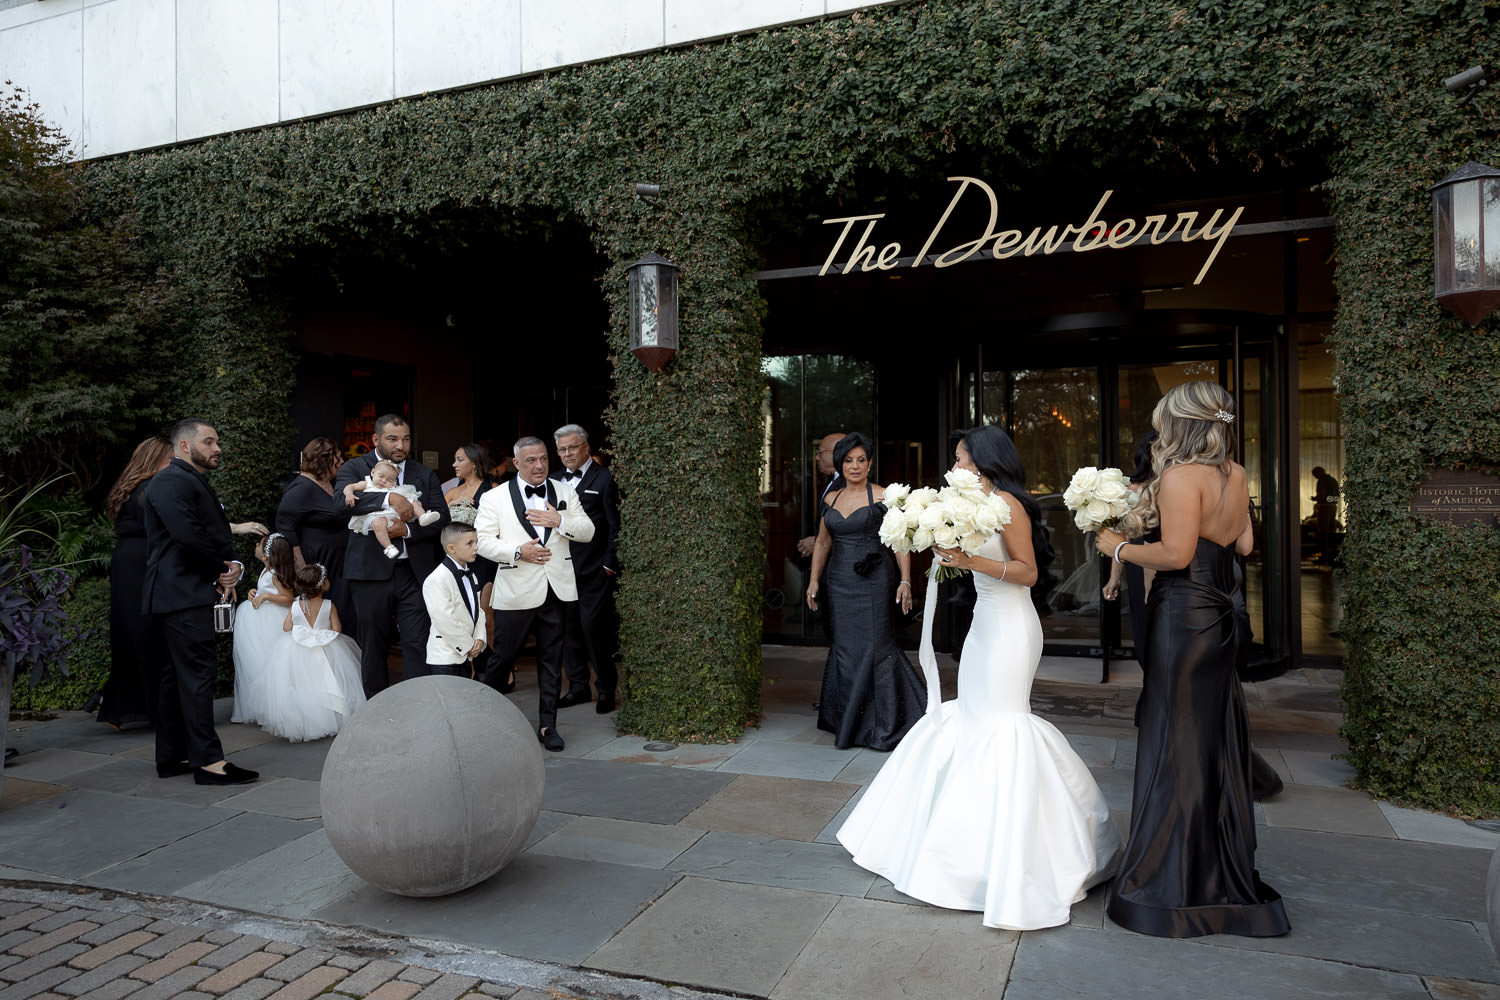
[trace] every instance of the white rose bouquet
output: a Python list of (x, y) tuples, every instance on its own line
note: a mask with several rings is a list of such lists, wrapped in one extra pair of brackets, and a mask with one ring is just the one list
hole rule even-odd
[[(998, 493), (984, 493), (977, 475), (966, 470), (952, 470), (945, 474), (946, 485), (940, 489), (925, 487), (913, 490), (904, 485), (894, 484), (887, 489), (884, 502), (888, 510), (880, 529), (880, 541), (897, 553), (920, 552), (932, 547), (957, 548), (972, 556), (993, 535), (1012, 520), (1009, 506)], [(949, 567), (939, 567), (938, 578), (945, 579), (968, 571)]]
[(1095, 532), (1103, 528), (1115, 528), (1120, 521), (1138, 502), (1138, 494), (1131, 490), (1124, 473), (1116, 468), (1083, 467), (1075, 473), (1063, 496), (1064, 505), (1074, 513), (1075, 525), (1083, 532)]

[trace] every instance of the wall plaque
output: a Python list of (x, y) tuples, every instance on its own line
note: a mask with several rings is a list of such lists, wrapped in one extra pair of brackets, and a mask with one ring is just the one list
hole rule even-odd
[(1476, 471), (1439, 468), (1433, 468), (1410, 502), (1409, 509), (1412, 513), (1428, 519), (1453, 523), (1493, 523), (1500, 514), (1500, 478)]

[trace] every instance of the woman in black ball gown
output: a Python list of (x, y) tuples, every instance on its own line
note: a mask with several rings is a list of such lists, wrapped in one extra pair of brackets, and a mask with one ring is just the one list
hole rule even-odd
[(926, 692), (922, 681), (895, 641), (893, 614), (898, 602), (904, 613), (911, 609), (910, 554), (895, 556), (879, 541), (879, 529), (885, 514), (884, 489), (870, 483), (870, 444), (857, 432), (844, 436), (834, 448), (834, 461), (844, 480), (840, 491), (830, 494), (814, 548), (807, 597), (808, 606), (816, 611), (821, 578), (830, 595), (832, 644), (825, 667), (817, 726), (834, 734), (837, 747), (863, 746), (882, 751), (892, 750), (926, 709)]
[[(1248, 484), (1244, 468), (1233, 461), (1233, 398), (1214, 381), (1182, 383), (1165, 394), (1152, 416), (1159, 438), (1152, 451), (1154, 473), (1137, 506), (1121, 523), (1124, 533), (1103, 529), (1095, 539), (1100, 551), (1120, 561), (1150, 567), (1157, 572), (1148, 598), (1149, 644), (1138, 716), (1138, 743), (1129, 838), (1108, 898), (1107, 913), (1117, 924), (1141, 933), (1169, 937), (1227, 934), (1262, 937), (1286, 934), (1290, 929), (1280, 896), (1261, 881), (1253, 863), (1256, 843), (1251, 786), (1252, 765), (1245, 703), (1236, 668), (1245, 636), (1234, 602), (1236, 549), (1250, 547)], [(1128, 546), (1127, 535), (1142, 535), (1159, 526), (1161, 541)]]

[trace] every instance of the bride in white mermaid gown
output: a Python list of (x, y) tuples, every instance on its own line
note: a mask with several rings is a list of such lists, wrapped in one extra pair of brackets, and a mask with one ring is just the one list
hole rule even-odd
[(1106, 802), (1086, 766), (1055, 727), (1030, 713), (1029, 693), (1042, 650), (1042, 630), (1029, 593), (1037, 574), (1032, 550), (1032, 528), (1018, 454), (999, 428), (976, 428), (958, 448), (958, 463), (1005, 489), (1013, 520), (971, 559), (954, 550), (943, 550), (957, 567), (974, 569), (977, 597), (972, 627), (963, 648), (956, 701), (941, 703), (930, 633), (936, 583), (930, 580), (921, 656), (928, 686), (928, 710), (897, 747), (836, 836), (860, 866), (886, 877), (903, 893), (941, 907), (982, 912), (985, 926), (1022, 931), (1067, 924), (1071, 906), (1111, 874), (1122, 844)]

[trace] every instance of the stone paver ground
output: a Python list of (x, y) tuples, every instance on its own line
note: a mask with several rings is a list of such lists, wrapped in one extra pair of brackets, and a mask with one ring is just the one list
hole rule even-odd
[[(1246, 687), (1255, 744), (1288, 783), (1283, 794), (1258, 806), (1259, 869), (1284, 896), (1294, 931), (1281, 939), (1154, 940), (1110, 924), (1096, 888), (1061, 928), (1017, 934), (984, 929), (977, 915), (926, 907), (854, 865), (832, 837), (886, 755), (834, 747), (813, 713), (824, 650), (767, 647), (761, 723), (736, 744), (653, 751), (583, 705), (559, 715), (568, 750), (547, 757), (544, 809), (524, 852), (488, 882), (444, 899), (405, 899), (367, 885), (341, 863), (320, 826), (317, 788), (329, 741), (294, 745), (225, 721), (219, 730), (232, 759), (264, 774), (255, 786), (225, 789), (154, 777), (149, 731), (114, 732), (77, 713), (10, 724), (7, 742), (23, 751), (0, 785), (0, 1000), (61, 997), (291, 999), (323, 995), (386, 1000), (458, 1000), (461, 996), (643, 998), (724, 995), (875, 1000), (888, 997), (1121, 998), (1381, 997), (1500, 1000), (1500, 970), (1488, 942), (1483, 900), (1485, 873), (1500, 835), (1444, 816), (1396, 807), (1345, 787), (1336, 671), (1308, 669)], [(1059, 727), (1091, 769), (1122, 826), (1128, 822), (1136, 743), (1131, 720), (1140, 675), (1124, 666), (1102, 685), (1093, 666), (1048, 660), (1034, 690), (1033, 708)], [(534, 675), (523, 672), (514, 703), (535, 716)], [(944, 690), (952, 698), (957, 668), (945, 660)]]

